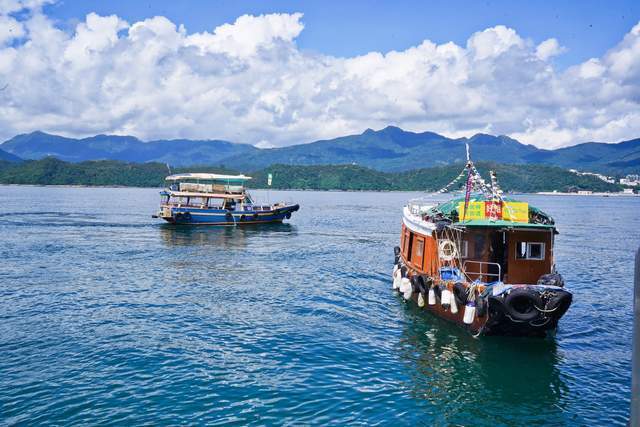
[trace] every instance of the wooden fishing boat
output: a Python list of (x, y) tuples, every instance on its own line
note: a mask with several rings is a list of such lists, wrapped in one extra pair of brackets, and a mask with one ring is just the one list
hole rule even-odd
[(395, 263), (393, 275), (393, 288), (399, 291), (407, 301), (412, 301), (425, 311), (460, 325), (476, 335), (545, 336), (556, 330), (559, 321), (572, 303), (572, 294), (564, 288), (564, 282), (555, 265), (553, 247), (557, 229), (551, 216), (528, 204), (505, 198), (492, 171), (490, 183), (486, 183), (469, 158), (462, 173), (440, 192), (445, 192), (455, 187), (456, 183), (464, 185), (465, 195), (434, 206), (420, 200), (411, 201), (404, 207), (400, 245), (395, 248)]
[(185, 173), (166, 177), (167, 188), (161, 192), (161, 203), (159, 213), (153, 216), (174, 224), (209, 225), (242, 225), (280, 222), (291, 217), (292, 213), (300, 209), (298, 204), (287, 204), (283, 202), (274, 204), (255, 204), (244, 183), (252, 178), (244, 175), (227, 175), (200, 173)]

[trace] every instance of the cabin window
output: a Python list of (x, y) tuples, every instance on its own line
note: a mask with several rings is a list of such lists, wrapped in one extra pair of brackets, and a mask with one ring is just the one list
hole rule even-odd
[(421, 257), (423, 256), (424, 248), (424, 241), (422, 240), (418, 240), (417, 242), (416, 251), (416, 255), (417, 257)]
[(408, 258), (409, 236), (410, 234), (407, 230), (404, 235), (403, 244), (403, 253), (407, 255), (404, 255)]
[(409, 233), (408, 249), (407, 254), (408, 261), (411, 261), (413, 246), (413, 241), (414, 235), (413, 233)]
[(463, 258), (468, 258), (468, 241), (464, 240), (460, 242), (460, 257)]
[(536, 242), (519, 242), (516, 246), (516, 259), (540, 260), (544, 260), (544, 243)]

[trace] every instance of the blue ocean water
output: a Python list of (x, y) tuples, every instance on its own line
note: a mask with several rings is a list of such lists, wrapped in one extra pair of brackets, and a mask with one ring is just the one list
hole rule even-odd
[(576, 297), (553, 340), (476, 338), (403, 302), (391, 289), (393, 250), (399, 239), (401, 206), (417, 193), (255, 192), (259, 199), (296, 201), (302, 205), (289, 224), (257, 228), (175, 228), (150, 219), (159, 202), (156, 189), (4, 187), (0, 192), (0, 424), (226, 424), (537, 425), (624, 425), (629, 414), (631, 353), (633, 256), (640, 242), (640, 198), (541, 196), (521, 197), (554, 215), (560, 230), (555, 251), (557, 265)]

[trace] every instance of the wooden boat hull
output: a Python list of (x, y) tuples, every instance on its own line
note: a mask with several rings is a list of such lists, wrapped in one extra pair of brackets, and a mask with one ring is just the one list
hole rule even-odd
[(252, 211), (234, 211), (219, 209), (201, 209), (190, 207), (173, 207), (167, 212), (162, 213), (158, 216), (171, 224), (184, 225), (205, 225), (234, 226), (262, 224), (281, 222), (291, 217), (292, 213), (299, 209), (299, 205), (288, 205), (270, 210)]
[[(537, 284), (506, 284), (498, 281), (493, 284), (483, 283), (480, 287), (481, 291), (474, 296), (472, 304), (477, 308), (471, 322), (464, 323), (464, 315), (467, 301), (466, 293), (472, 284), (463, 280), (442, 280), (439, 276), (439, 268), (435, 258), (438, 250), (436, 241), (432, 236), (420, 233), (407, 227), (403, 227), (403, 235), (413, 234), (413, 238), (421, 242), (423, 258), (418, 258), (419, 262), (405, 259), (406, 250), (396, 247), (396, 274), (411, 281), (411, 295), (407, 299), (418, 305), (421, 310), (461, 326), (474, 335), (493, 335), (543, 337), (556, 330), (559, 321), (571, 304), (573, 297), (571, 293), (562, 287)], [(441, 295), (444, 289), (448, 289), (456, 300), (457, 312), (452, 312), (450, 304), (442, 304)], [(435, 304), (428, 304), (428, 289), (433, 289), (436, 296)], [(407, 239), (403, 239), (402, 246), (407, 248)], [(418, 304), (421, 293), (422, 304)]]
[[(426, 302), (428, 297), (423, 293), (424, 306), (420, 307), (418, 302), (419, 293), (412, 293), (410, 301), (422, 311), (455, 324), (465, 329), (473, 335), (496, 336), (546, 337), (553, 334), (564, 311), (558, 315), (543, 317), (542, 314), (531, 321), (523, 321), (512, 318), (502, 307), (499, 301), (489, 297), (488, 306), (485, 314), (481, 316), (476, 316), (470, 325), (463, 322), (465, 305), (458, 306), (458, 313), (452, 313), (450, 308), (443, 307), (438, 299), (435, 305), (430, 305)], [(571, 295), (567, 290), (556, 290), (562, 294)]]

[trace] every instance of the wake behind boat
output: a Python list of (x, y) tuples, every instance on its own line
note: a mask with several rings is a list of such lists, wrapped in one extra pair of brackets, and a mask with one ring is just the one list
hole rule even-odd
[(167, 188), (160, 193), (161, 197), (160, 211), (154, 217), (163, 219), (173, 224), (216, 225), (238, 225), (272, 223), (281, 222), (285, 219), (291, 218), (292, 213), (300, 209), (298, 204), (287, 204), (283, 202), (274, 204), (256, 204), (245, 188), (245, 182), (253, 178), (243, 175), (227, 175), (200, 173), (186, 173), (166, 176)]
[(553, 245), (557, 231), (553, 218), (527, 203), (505, 198), (498, 186), (495, 174), (491, 173), (491, 184), (486, 183), (468, 157), (467, 165), (460, 175), (440, 192), (445, 192), (456, 184), (466, 183), (464, 196), (434, 206), (418, 200), (412, 201), (404, 208), (400, 246), (395, 248), (395, 260), (393, 288), (401, 292), (406, 300), (412, 300), (425, 311), (464, 327), (475, 335), (545, 336), (556, 329), (559, 320), (572, 304), (572, 294), (564, 288), (564, 281), (555, 269)]

